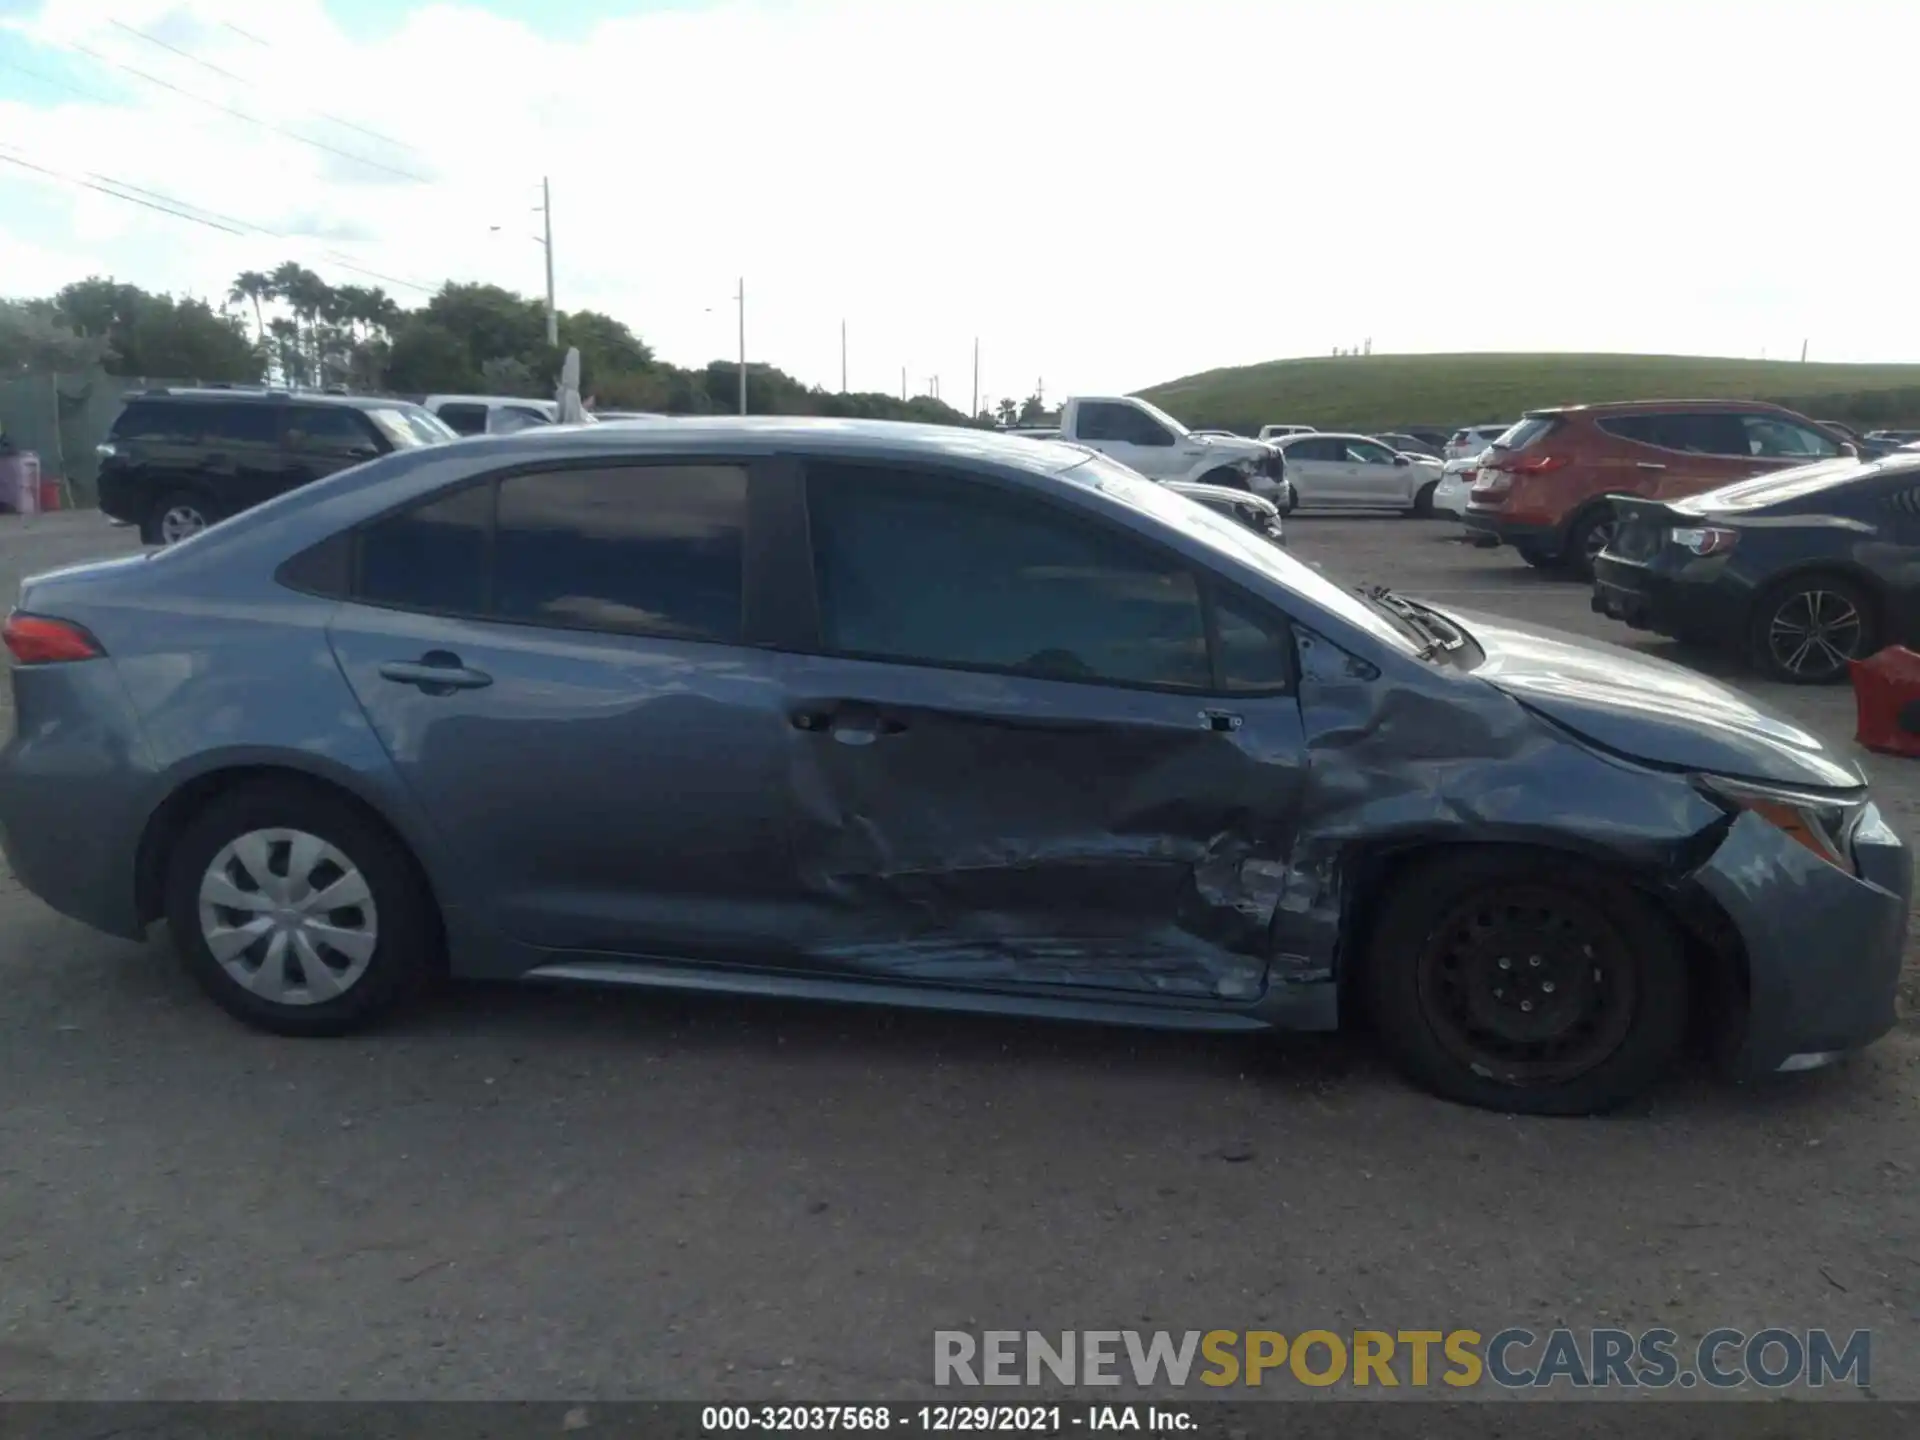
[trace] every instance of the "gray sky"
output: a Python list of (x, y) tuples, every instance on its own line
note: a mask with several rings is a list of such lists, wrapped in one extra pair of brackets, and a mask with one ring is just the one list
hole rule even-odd
[[(749, 352), (813, 382), (838, 385), (840, 320), (848, 321), (852, 387), (918, 391), (938, 372), (946, 399), (966, 401), (976, 332), (988, 395), (1130, 389), (1204, 368), (1327, 351), (1371, 337), (1376, 350), (1624, 350), (1790, 356), (1809, 338), (1816, 360), (1920, 359), (1920, 287), (1914, 283), (1920, 5), (1839, 0), (1612, 0), (1182, 0), (717, 0), (589, 0), (543, 36), (525, 2), (0, 0), (0, 151), (72, 175), (103, 174), (293, 238), (218, 233), (0, 164), (0, 293), (41, 294), (91, 271), (222, 300), (233, 273), (294, 257), (337, 282), (367, 280), (344, 263), (435, 286), (448, 276), (539, 291), (538, 182), (553, 175), (560, 304), (607, 309), (681, 364), (734, 353), (734, 277), (746, 275)], [(197, 93), (196, 104), (75, 47)], [(188, 60), (111, 24), (115, 19), (189, 52)], [(305, 135), (305, 145), (215, 107)]]

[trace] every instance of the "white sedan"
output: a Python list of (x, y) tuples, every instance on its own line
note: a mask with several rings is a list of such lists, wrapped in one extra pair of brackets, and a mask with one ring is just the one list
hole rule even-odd
[(1467, 497), (1485, 453), (1481, 451), (1472, 456), (1448, 461), (1443, 468), (1440, 480), (1431, 497), (1432, 511), (1463, 518), (1467, 507)]
[(1278, 437), (1270, 442), (1285, 454), (1287, 471), (1298, 506), (1389, 509), (1419, 515), (1429, 513), (1432, 497), (1441, 476), (1441, 467), (1428, 459), (1401, 454), (1378, 440), (1361, 434), (1317, 432)]

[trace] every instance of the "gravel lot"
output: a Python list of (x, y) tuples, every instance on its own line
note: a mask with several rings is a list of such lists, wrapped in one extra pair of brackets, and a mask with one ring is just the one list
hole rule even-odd
[[(649, 996), (464, 989), (407, 1027), (362, 1039), (299, 1043), (248, 1034), (202, 1000), (160, 951), (103, 938), (49, 913), (0, 871), (0, 1387), (5, 1398), (905, 1398), (928, 1393), (935, 1328), (1424, 1328), (1587, 1325), (1873, 1328), (1875, 1392), (1920, 1397), (1920, 1031), (1911, 1022), (1850, 1066), (1738, 1090), (1702, 1073), (1681, 1076), (1643, 1112), (1599, 1121), (1525, 1121), (1456, 1108), (1407, 1090), (1353, 1040), (1295, 1037), (1269, 1042)], [(1621, 639), (1628, 633), (1589, 614), (1584, 590), (1451, 541), (1448, 524), (1331, 517), (1293, 521), (1294, 550), (1334, 575)], [(0, 523), (0, 600), (33, 570), (134, 547), (130, 533), (78, 514)], [(1910, 837), (1920, 799), (1920, 766), (1870, 759), (1885, 809)], [(1784, 691), (1773, 697), (1815, 729), (1851, 734), (1849, 693)]]

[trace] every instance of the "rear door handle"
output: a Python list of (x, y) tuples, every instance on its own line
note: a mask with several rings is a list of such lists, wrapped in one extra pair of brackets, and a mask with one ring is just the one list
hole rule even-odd
[(492, 675), (464, 666), (458, 656), (444, 651), (429, 651), (416, 662), (399, 661), (382, 663), (378, 671), (382, 678), (397, 683), (414, 685), (427, 695), (447, 695), (462, 690), (483, 688), (492, 684)]
[(1229, 732), (1238, 731), (1244, 722), (1240, 714), (1218, 709), (1205, 709), (1200, 712), (1200, 717), (1204, 726), (1211, 731), (1220, 732)]
[(906, 722), (898, 717), (882, 713), (869, 706), (848, 703), (797, 709), (789, 715), (794, 728), (812, 733), (829, 733), (840, 743), (857, 746), (870, 744), (880, 737), (900, 734), (907, 729)]
[(1668, 468), (1665, 464), (1657, 462), (1640, 461), (1636, 463), (1636, 468), (1647, 471), (1663, 471)]

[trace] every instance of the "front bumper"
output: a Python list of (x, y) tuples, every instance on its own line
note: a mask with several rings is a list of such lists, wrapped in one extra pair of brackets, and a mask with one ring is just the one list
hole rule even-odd
[(1835, 868), (1754, 814), (1739, 815), (1716, 852), (1692, 877), (1730, 920), (1744, 950), (1745, 1015), (1722, 1058), (1736, 1075), (1749, 1076), (1809, 1068), (1873, 1042), (1893, 1028), (1913, 884), (1911, 853), (1870, 804), (1855, 835), (1854, 854), (1858, 875)]

